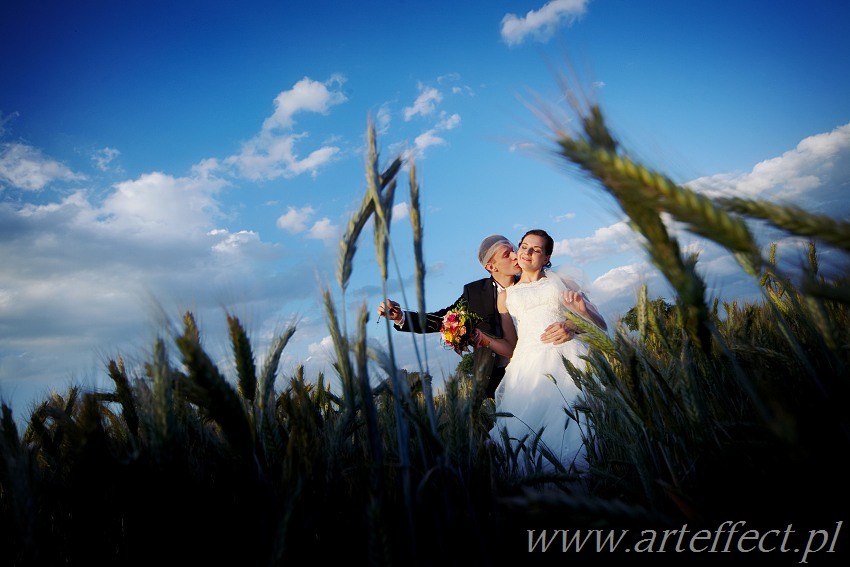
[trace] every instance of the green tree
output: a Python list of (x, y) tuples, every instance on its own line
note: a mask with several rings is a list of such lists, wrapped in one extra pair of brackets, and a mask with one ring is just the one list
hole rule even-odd
[(455, 373), (458, 374), (462, 373), (467, 376), (472, 376), (474, 372), (474, 357), (472, 353), (465, 353), (461, 360), (456, 368)]
[[(650, 302), (651, 312), (660, 317), (661, 320), (668, 320), (673, 315), (674, 305), (667, 302), (662, 298), (656, 298)], [(627, 326), (630, 331), (638, 331), (638, 307), (634, 306), (628, 310), (621, 320), (623, 324)]]

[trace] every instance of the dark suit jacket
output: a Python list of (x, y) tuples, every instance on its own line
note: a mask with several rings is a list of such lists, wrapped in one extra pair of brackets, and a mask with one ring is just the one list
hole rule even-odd
[[(502, 338), (501, 317), (496, 306), (497, 290), (493, 277), (488, 277), (468, 283), (464, 286), (462, 295), (452, 305), (438, 311), (427, 313), (424, 326), (418, 312), (406, 311), (404, 324), (396, 330), (419, 333), (433, 333), (441, 330), (443, 316), (449, 311), (456, 308), (461, 299), (465, 300), (469, 310), (482, 317), (475, 325), (480, 330), (498, 338)], [(484, 392), (487, 397), (493, 398), (504, 374), (507, 359), (498, 355), (489, 348), (478, 348), (474, 350), (476, 368), (481, 368), (488, 377)]]
[(443, 316), (449, 311), (456, 308), (461, 299), (465, 300), (469, 310), (480, 316), (481, 320), (476, 323), (477, 328), (497, 338), (502, 338), (501, 319), (496, 308), (496, 287), (492, 276), (468, 283), (464, 286), (462, 295), (451, 305), (438, 311), (427, 313), (424, 328), (418, 312), (406, 311), (404, 325), (397, 330), (419, 333), (431, 333), (440, 331)]

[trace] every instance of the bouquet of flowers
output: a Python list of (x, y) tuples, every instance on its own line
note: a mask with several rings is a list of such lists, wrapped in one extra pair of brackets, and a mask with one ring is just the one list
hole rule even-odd
[(468, 311), (466, 303), (462, 298), (457, 304), (455, 309), (449, 310), (443, 317), (440, 332), (441, 338), (444, 346), (452, 349), (461, 356), (468, 351), (471, 338), (474, 332), (474, 326), (477, 321), (481, 320), (480, 316), (472, 312)]

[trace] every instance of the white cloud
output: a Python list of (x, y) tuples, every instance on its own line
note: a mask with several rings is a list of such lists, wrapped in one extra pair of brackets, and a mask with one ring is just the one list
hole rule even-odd
[(420, 94), (415, 101), (412, 106), (403, 108), (403, 116), (405, 121), (408, 121), (417, 115), (426, 116), (432, 114), (436, 108), (436, 104), (442, 101), (443, 97), (441, 93), (436, 89), (432, 87), (424, 87), (420, 85)]
[(342, 92), (330, 90), (334, 87), (339, 87), (346, 81), (341, 75), (335, 75), (323, 84), (306, 77), (294, 85), (291, 90), (280, 93), (275, 99), (275, 112), (263, 122), (261, 131), (253, 138), (244, 143), (240, 153), (226, 158), (224, 164), (235, 168), (239, 175), (251, 180), (275, 179), (281, 177), (290, 178), (307, 172), (315, 176), (321, 167), (331, 162), (341, 149), (337, 146), (327, 145), (310, 152), (306, 158), (300, 160), (295, 149), (295, 143), (310, 136), (307, 132), (293, 133), (287, 131), (294, 125), (294, 115), (303, 111), (327, 114), (333, 106), (346, 102), (347, 98)]
[(199, 163), (192, 166), (191, 170), (194, 175), (200, 178), (207, 179), (220, 168), (219, 160), (215, 158), (206, 158), (199, 162)]
[(445, 140), (436, 134), (437, 130), (435, 129), (431, 129), (414, 138), (414, 155), (420, 158), (423, 157), (426, 149), (432, 146), (442, 145), (446, 143)]
[(328, 241), (329, 240), (338, 239), (340, 234), (339, 227), (335, 225), (327, 218), (323, 218), (315, 222), (308, 233), (309, 238)]
[(120, 155), (120, 151), (113, 148), (106, 147), (102, 149), (95, 151), (91, 157), (95, 165), (95, 167), (101, 171), (106, 171), (113, 160)]
[[(331, 368), (336, 358), (335, 349), (332, 337), (329, 335), (325, 335), (317, 342), (310, 343), (307, 347), (307, 351), (309, 355), (308, 359), (312, 366), (320, 369), (324, 372), (327, 368)], [(332, 381), (336, 377), (331, 377)]]
[(305, 159), (293, 161), (288, 168), (288, 172), (293, 175), (298, 175), (305, 172), (309, 172), (314, 177), (318, 174), (318, 170), (324, 165), (331, 162), (334, 157), (339, 153), (340, 149), (337, 147), (324, 147), (310, 153)]
[(405, 219), (409, 217), (409, 206), (407, 202), (398, 203), (393, 205), (391, 218), (393, 223)]
[(438, 122), (434, 127), (425, 131), (414, 139), (414, 147), (411, 151), (411, 157), (419, 159), (424, 157), (426, 148), (445, 144), (446, 140), (437, 134), (438, 132), (450, 130), (459, 126), (461, 122), (461, 116), (455, 113), (450, 115), (442, 113)]
[(8, 143), (0, 146), (0, 190), (4, 184), (27, 191), (39, 191), (52, 182), (57, 181), (77, 181), (85, 179), (84, 175), (76, 173), (61, 163), (44, 157), (39, 150), (28, 145), (17, 143)]
[(231, 234), (219, 229), (219, 230), (210, 231), (210, 236), (223, 236), (222, 240), (212, 246), (213, 251), (226, 254), (231, 254), (238, 253), (244, 246), (259, 242), (259, 235), (253, 231), (241, 230), (235, 233)]
[(274, 101), (275, 113), (263, 122), (263, 130), (288, 129), (293, 126), (293, 116), (299, 112), (306, 111), (327, 114), (332, 106), (346, 102), (347, 98), (342, 92), (329, 90), (329, 86), (340, 86), (345, 83), (345, 78), (340, 75), (334, 75), (327, 82), (323, 83), (305, 77), (296, 83), (291, 90), (279, 93)]
[(389, 129), (391, 121), (391, 112), (388, 104), (384, 102), (377, 111), (375, 118), (375, 128), (376, 134), (380, 136), (386, 134)]
[[(801, 141), (795, 149), (787, 151), (781, 156), (758, 163), (749, 173), (735, 176), (724, 174), (700, 178), (688, 183), (689, 186), (710, 196), (737, 196), (745, 198), (770, 200), (776, 203), (791, 203), (813, 212), (818, 212), (839, 218), (845, 217), (850, 211), (850, 201), (845, 197), (850, 189), (850, 122), (829, 132), (810, 136)], [(816, 202), (811, 198), (816, 193)]]
[(305, 207), (298, 209), (290, 206), (285, 213), (278, 218), (276, 222), (276, 226), (291, 233), (295, 234), (303, 232), (307, 229), (307, 225), (315, 211), (312, 207)]
[(299, 160), (294, 148), (296, 141), (305, 138), (307, 134), (280, 136), (274, 136), (264, 132), (244, 144), (240, 154), (228, 157), (224, 160), (224, 164), (236, 166), (239, 175), (253, 181), (275, 179), (281, 177), (290, 178), (305, 172), (313, 173), (322, 166), (330, 162), (335, 155), (340, 151), (338, 147), (333, 146), (323, 147), (310, 153), (306, 159)]
[(634, 251), (639, 248), (639, 241), (637, 236), (625, 222), (619, 222), (612, 225), (596, 229), (591, 237), (565, 239), (555, 242), (552, 257), (568, 256), (573, 263), (582, 264), (603, 257), (609, 257), (613, 254)]
[(221, 216), (217, 202), (213, 196), (225, 185), (224, 181), (193, 178), (177, 178), (161, 173), (156, 172), (142, 175), (138, 179), (121, 182), (115, 185), (115, 191), (106, 198), (102, 206), (96, 213), (103, 218), (101, 225), (115, 231), (130, 231), (138, 234), (143, 233), (158, 240), (170, 238), (190, 232), (204, 233), (211, 228), (214, 218)]
[(626, 313), (636, 302), (638, 289), (643, 285), (647, 285), (650, 297), (665, 297), (670, 300), (669, 286), (661, 277), (658, 271), (646, 263), (631, 263), (613, 268), (592, 282), (588, 289), (590, 299), (598, 308), (609, 323), (615, 321)]
[(461, 118), (459, 114), (455, 113), (455, 114), (441, 116), (441, 120), (437, 123), (437, 128), (441, 130), (450, 130), (456, 128), (461, 123)]
[(502, 20), (501, 33), (502, 38), (510, 47), (524, 42), (526, 38), (531, 37), (539, 41), (546, 41), (551, 37), (562, 23), (570, 24), (585, 13), (589, 0), (551, 0), (538, 10), (530, 10), (523, 18), (511, 13), (504, 16)]
[[(178, 178), (160, 173), (151, 173), (115, 185), (107, 198), (97, 205), (83, 190), (45, 204), (0, 203), (0, 264), (16, 268), (0, 271), (0, 367), (0, 396), (30, 399), (62, 379), (85, 384), (86, 376), (71, 376), (64, 373), (89, 371), (92, 376), (102, 376), (106, 357), (139, 355), (152, 345), (153, 332), (163, 335), (156, 303), (173, 315), (191, 308), (208, 337), (227, 335), (215, 330), (223, 326), (223, 304), (230, 308), (255, 304), (265, 319), (288, 301), (309, 296), (315, 292), (309, 269), (300, 262), (288, 271), (287, 285), (281, 285), (269, 270), (281, 261), (279, 248), (261, 241), (258, 233), (248, 230), (228, 230), (215, 224), (221, 216), (217, 196), (225, 182), (198, 178)], [(219, 347), (227, 348), (226, 339), (208, 344), (211, 354)], [(144, 333), (146, 322), (152, 334)]]

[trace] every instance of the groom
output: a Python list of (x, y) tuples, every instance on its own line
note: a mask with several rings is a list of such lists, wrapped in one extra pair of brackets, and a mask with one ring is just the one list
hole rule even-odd
[[(501, 319), (496, 306), (496, 296), (499, 291), (513, 285), (521, 273), (517, 260), (516, 250), (511, 241), (502, 235), (494, 234), (485, 238), (479, 246), (478, 261), (488, 273), (488, 277), (468, 283), (464, 286), (462, 295), (452, 305), (438, 311), (427, 313), (424, 326), (417, 311), (403, 311), (399, 304), (389, 299), (379, 305), (377, 311), (379, 316), (385, 316), (392, 320), (396, 329), (400, 331), (420, 333), (440, 332), (443, 316), (464, 300), (469, 310), (477, 314), (480, 318), (476, 325), (478, 329), (498, 338), (502, 338)], [(509, 360), (486, 347), (476, 347), (474, 351), (474, 368), (483, 367), (488, 379), (485, 391), (487, 397), (493, 398)], [(544, 342), (562, 343), (571, 340), (577, 327), (570, 320), (550, 325), (541, 338)]]

